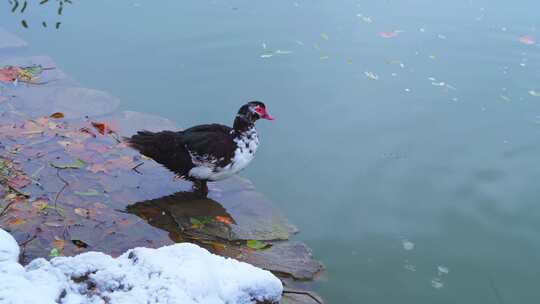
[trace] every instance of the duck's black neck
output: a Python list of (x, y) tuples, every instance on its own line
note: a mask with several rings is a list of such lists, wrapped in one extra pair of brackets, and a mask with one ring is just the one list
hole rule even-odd
[(238, 114), (235, 119), (233, 127), (236, 133), (240, 134), (245, 133), (245, 132), (254, 128), (254, 123), (250, 121), (247, 117), (241, 114)]

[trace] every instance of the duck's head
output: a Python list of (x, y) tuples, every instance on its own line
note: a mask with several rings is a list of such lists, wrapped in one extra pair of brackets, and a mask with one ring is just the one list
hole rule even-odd
[(237, 116), (246, 120), (251, 123), (255, 123), (258, 119), (273, 120), (275, 119), (266, 111), (266, 107), (264, 103), (259, 101), (250, 101), (242, 106), (239, 110)]

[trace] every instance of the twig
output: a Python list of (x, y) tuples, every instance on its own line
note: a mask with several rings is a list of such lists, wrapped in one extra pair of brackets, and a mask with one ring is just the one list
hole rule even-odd
[(490, 285), (493, 291), (498, 304), (504, 304), (503, 298), (502, 297), (498, 289), (496, 288), (495, 283), (492, 277), (490, 275), (489, 278)]
[(5, 207), (4, 207), (0, 213), (0, 217), (3, 216), (10, 206), (14, 203), (16, 202), (14, 201), (9, 202)]
[(304, 295), (308, 296), (318, 303), (321, 304), (323, 304), (323, 302), (317, 298), (314, 294), (308, 291), (289, 290), (284, 289), (283, 292), (283, 294), (297, 294)]
[(57, 206), (57, 202), (59, 198), (59, 197), (62, 193), (69, 185), (69, 183), (64, 179), (60, 176), (60, 170), (62, 169), (57, 169), (57, 176), (64, 184), (62, 188), (57, 192), (54, 202), (54, 209), (57, 213), (59, 215), (63, 217), (64, 217), (58, 210)]
[(138, 168), (144, 164), (144, 162), (142, 162), (138, 164), (131, 169), (132, 170), (139, 174), (143, 174), (141, 172), (136, 169)]
[(24, 241), (19, 244), (19, 246), (23, 247), (25, 246), (32, 241), (38, 236), (35, 235), (31, 237)]

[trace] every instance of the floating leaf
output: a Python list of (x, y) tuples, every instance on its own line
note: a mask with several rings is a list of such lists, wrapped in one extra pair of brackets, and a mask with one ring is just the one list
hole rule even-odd
[(55, 119), (59, 119), (64, 118), (64, 114), (60, 112), (56, 112), (52, 114), (51, 113), (50, 117)]
[(246, 242), (246, 246), (252, 249), (259, 250), (265, 249), (271, 247), (271, 244), (257, 240), (249, 240)]
[(393, 30), (395, 31), (380, 32), (379, 35), (380, 37), (385, 38), (387, 39), (397, 37), (400, 33), (404, 32), (400, 30)]
[(73, 162), (74, 163), (66, 164), (57, 164), (51, 163), (51, 166), (58, 169), (78, 169), (82, 168), (85, 164), (84, 160), (78, 159)]
[(534, 45), (535, 43), (535, 38), (531, 35), (526, 35), (519, 38), (519, 42), (526, 45)]

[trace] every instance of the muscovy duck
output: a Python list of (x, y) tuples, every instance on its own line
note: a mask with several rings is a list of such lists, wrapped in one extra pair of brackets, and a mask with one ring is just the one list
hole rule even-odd
[(153, 159), (181, 177), (194, 182), (194, 189), (207, 194), (207, 181), (217, 181), (230, 177), (245, 168), (253, 159), (259, 144), (259, 139), (254, 123), (259, 119), (273, 120), (272, 116), (267, 113), (265, 104), (259, 101), (250, 101), (242, 106), (239, 110), (234, 121), (233, 128), (218, 124), (207, 124), (195, 126), (182, 131), (164, 131), (158, 132), (140, 131), (135, 135), (126, 139), (127, 144), (144, 155)]

